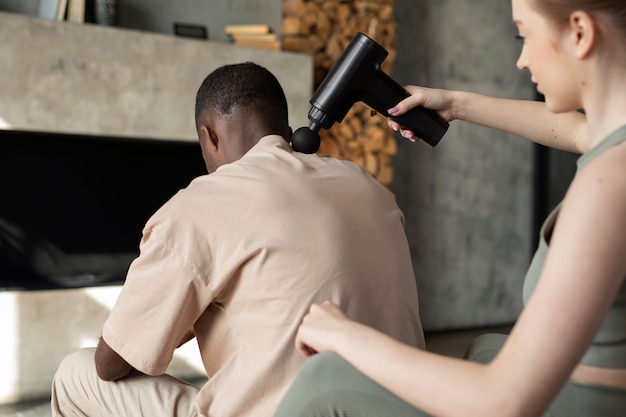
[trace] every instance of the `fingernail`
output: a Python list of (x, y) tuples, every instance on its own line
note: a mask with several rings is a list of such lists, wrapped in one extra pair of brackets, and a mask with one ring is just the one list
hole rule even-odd
[(388, 114), (394, 114), (398, 112), (399, 110), (399, 108), (398, 107), (394, 107), (387, 110)]
[(408, 132), (405, 134), (405, 138), (413, 141), (414, 139), (413, 133), (412, 132)]

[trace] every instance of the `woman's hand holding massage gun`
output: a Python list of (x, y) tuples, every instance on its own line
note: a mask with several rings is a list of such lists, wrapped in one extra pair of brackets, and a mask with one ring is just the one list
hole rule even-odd
[[(398, 116), (415, 107), (420, 106), (437, 111), (442, 118), (448, 122), (459, 120), (503, 131), (540, 144), (576, 153), (583, 153), (589, 149), (589, 141), (585, 116), (578, 112), (561, 113), (557, 114), (550, 112), (543, 102), (526, 100), (505, 99), (492, 97), (470, 92), (433, 89), (409, 85), (404, 87), (411, 95), (387, 111), (390, 115)], [(414, 142), (418, 140), (411, 131), (402, 129), (397, 122), (388, 118), (388, 126), (401, 133), (403, 137)]]

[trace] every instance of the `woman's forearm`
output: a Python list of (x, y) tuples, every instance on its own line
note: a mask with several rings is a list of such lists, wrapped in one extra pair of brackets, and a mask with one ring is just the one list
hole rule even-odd
[(571, 152), (582, 153), (588, 150), (588, 140), (587, 125), (585, 116), (578, 112), (571, 112), (556, 114), (549, 111), (544, 102), (525, 100), (503, 99), (474, 93), (458, 91), (452, 93), (454, 106), (452, 110), (453, 118), (479, 125), (503, 131), (540, 144)]
[(506, 379), (494, 378), (488, 365), (443, 356), (417, 349), (399, 342), (369, 327), (352, 322), (349, 329), (337, 340), (337, 352), (365, 375), (417, 408), (430, 414), (444, 417), (449, 416), (471, 415), (487, 417), (493, 416), (503, 417), (516, 415), (522, 405), (511, 400), (511, 396), (507, 389)]

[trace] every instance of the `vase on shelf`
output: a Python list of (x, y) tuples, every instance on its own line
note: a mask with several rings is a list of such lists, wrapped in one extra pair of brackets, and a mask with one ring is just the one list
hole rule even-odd
[(93, 10), (94, 22), (97, 24), (107, 26), (115, 26), (117, 22), (117, 0), (93, 0)]

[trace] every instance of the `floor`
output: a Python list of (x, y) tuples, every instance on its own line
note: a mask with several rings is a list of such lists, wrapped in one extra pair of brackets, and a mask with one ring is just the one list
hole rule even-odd
[[(461, 358), (472, 339), (478, 335), (489, 332), (502, 333), (508, 333), (511, 327), (498, 327), (496, 328), (443, 332), (427, 334), (426, 340), (427, 350), (448, 356)], [(48, 398), (43, 400), (24, 403), (5, 405), (0, 405), (0, 417), (51, 417), (51, 412)]]

